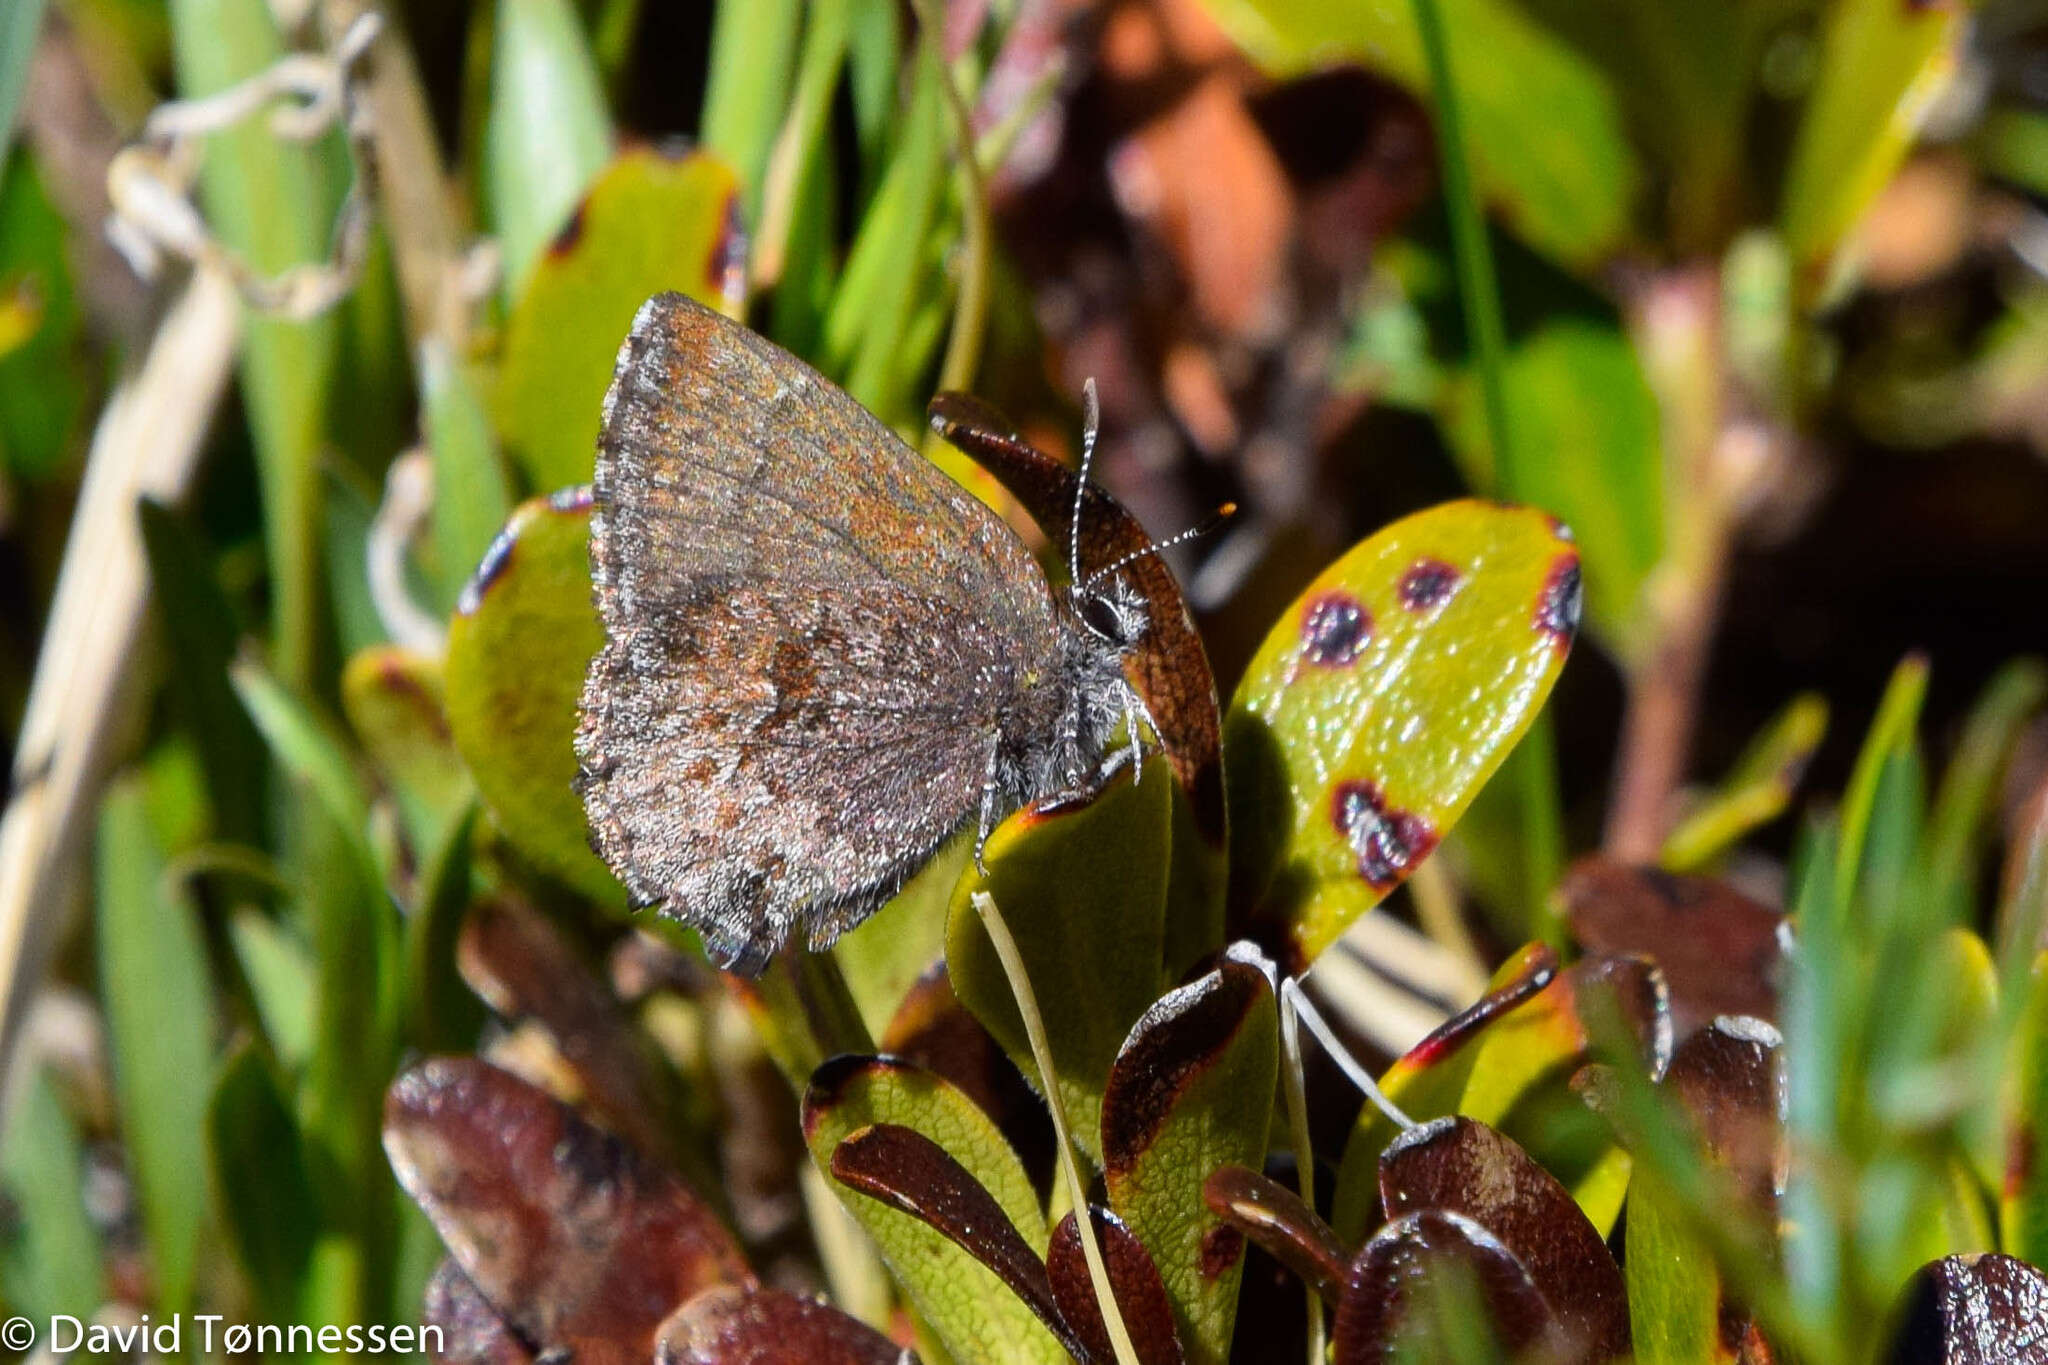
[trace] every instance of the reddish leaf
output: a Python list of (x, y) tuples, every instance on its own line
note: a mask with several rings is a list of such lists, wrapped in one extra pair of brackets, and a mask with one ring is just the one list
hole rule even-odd
[[(1211, 847), (1221, 849), (1224, 833), (1219, 701), (1207, 656), (1177, 581), (1159, 555), (1140, 555), (1119, 571), (1147, 602), (1151, 617), (1141, 647), (1126, 659), (1126, 674), (1145, 705), (1180, 786), (1188, 795), (1198, 830)], [(934, 397), (928, 413), (934, 430), (996, 477), (1064, 554), (1072, 524), (1076, 476), (1069, 468), (1015, 436), (1013, 425), (987, 405), (963, 394), (943, 393)], [(1136, 518), (1099, 487), (1091, 484), (1082, 505), (1079, 571), (1091, 571), (1142, 551), (1154, 542)]]
[(1569, 1191), (1517, 1145), (1490, 1127), (1462, 1117), (1447, 1117), (1411, 1129), (1388, 1147), (1380, 1162), (1381, 1197), (1391, 1220), (1415, 1211), (1438, 1210), (1462, 1214), (1480, 1225), (1523, 1263), (1541, 1294), (1578, 1347), (1594, 1360), (1607, 1360), (1629, 1351), (1630, 1327), (1622, 1274), (1599, 1234), (1578, 1207)]
[(1350, 1273), (1350, 1256), (1334, 1233), (1294, 1191), (1267, 1176), (1233, 1164), (1213, 1171), (1204, 1184), (1204, 1199), (1211, 1210), (1318, 1291), (1329, 1305), (1337, 1307)]
[(439, 1329), (441, 1348), (431, 1358), (446, 1365), (532, 1365), (534, 1354), (451, 1258), (443, 1258), (427, 1283), (422, 1306), (422, 1323)]
[[(1116, 1215), (1091, 1204), (1090, 1213), (1112, 1291), (1141, 1365), (1181, 1365), (1184, 1357), (1164, 1283), (1147, 1249)], [(1047, 1263), (1053, 1294), (1063, 1317), (1087, 1349), (1089, 1360), (1107, 1363), (1115, 1359), (1080, 1239), (1076, 1217), (1070, 1211), (1052, 1234)]]
[(1717, 879), (1671, 874), (1652, 867), (1633, 867), (1594, 856), (1576, 864), (1558, 889), (1575, 938), (1592, 953), (1643, 953), (1659, 963), (1669, 986), (1675, 1030), (1681, 1038), (1721, 1015), (1747, 1015), (1769, 1020), (1776, 1019), (1776, 978), (1783, 956), (1782, 915)]
[(1082, 1354), (1057, 1305), (1045, 1264), (1023, 1239), (996, 1199), (940, 1145), (911, 1128), (885, 1122), (858, 1129), (839, 1143), (831, 1157), (831, 1174), (847, 1186), (912, 1215), (947, 1237), (998, 1276), (1074, 1355)]
[(826, 1304), (776, 1290), (723, 1287), (700, 1294), (675, 1313), (661, 1328), (655, 1358), (659, 1365), (904, 1365), (906, 1351), (858, 1320)]
[(1903, 1297), (1899, 1328), (1888, 1359), (1891, 1365), (2038, 1365), (2048, 1362), (2048, 1277), (2031, 1265), (2005, 1254), (1952, 1255), (1924, 1266), (1910, 1282)]
[(667, 1118), (672, 1111), (662, 1073), (621, 1004), (569, 940), (545, 916), (521, 904), (503, 900), (479, 903), (464, 920), (457, 946), (457, 965), (465, 981), (499, 1016), (515, 1020), (530, 1017), (543, 1025), (575, 1075), (586, 1102), (603, 1124), (656, 1158), (674, 1158)]
[(1772, 1210), (1783, 1182), (1782, 1116), (1785, 1097), (1781, 1035), (1770, 1025), (1751, 1018), (1720, 1018), (1687, 1039), (1676, 1051), (1663, 1082), (1692, 1117), (1710, 1157), (1733, 1171), (1739, 1186), (1761, 1212)]
[(396, 1178), (426, 1213), (464, 1273), (523, 1339), (545, 1351), (572, 1349), (579, 1361), (647, 1360), (661, 1319), (704, 1288), (755, 1282), (732, 1236), (698, 1198), (622, 1140), (593, 1126), (540, 1090), (475, 1058), (438, 1058), (419, 1064), (397, 1078), (386, 1095), (384, 1141)]
[(1367, 1242), (1352, 1266), (1334, 1321), (1333, 1354), (1334, 1365), (1358, 1365), (1401, 1358), (1402, 1328), (1410, 1315), (1427, 1306), (1416, 1291), (1442, 1286), (1453, 1261), (1463, 1267), (1484, 1306), (1496, 1342), (1510, 1359), (1527, 1359), (1524, 1353), (1547, 1347), (1544, 1357), (1560, 1356), (1564, 1330), (1526, 1266), (1484, 1227), (1455, 1212), (1423, 1209), (1389, 1223)]

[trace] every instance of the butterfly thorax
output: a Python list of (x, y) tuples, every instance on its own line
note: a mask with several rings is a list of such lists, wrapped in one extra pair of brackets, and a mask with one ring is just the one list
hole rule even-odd
[(1118, 578), (1102, 585), (1072, 587), (1057, 593), (1056, 624), (1059, 642), (1054, 668), (1027, 687), (1013, 711), (1004, 718), (998, 743), (996, 781), (1007, 808), (1061, 794), (1092, 790), (1099, 780), (1106, 751), (1120, 724), (1143, 711), (1124, 674), (1125, 659), (1142, 641), (1148, 622), (1145, 601)]

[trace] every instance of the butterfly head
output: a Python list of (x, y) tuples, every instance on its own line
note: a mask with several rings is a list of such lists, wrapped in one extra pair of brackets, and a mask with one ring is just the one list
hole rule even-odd
[(1121, 654), (1136, 648), (1150, 623), (1148, 606), (1142, 594), (1118, 574), (1102, 580), (1090, 579), (1071, 585), (1068, 590), (1069, 606), (1081, 628), (1097, 641)]

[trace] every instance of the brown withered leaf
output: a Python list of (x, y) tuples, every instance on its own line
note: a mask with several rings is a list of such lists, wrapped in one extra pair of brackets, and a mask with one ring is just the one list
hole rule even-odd
[(396, 1177), (435, 1226), (455, 1263), (521, 1338), (543, 1351), (570, 1349), (580, 1364), (648, 1360), (661, 1319), (702, 1290), (722, 1285), (753, 1286), (754, 1280), (732, 1236), (700, 1199), (621, 1139), (600, 1129), (530, 1084), (474, 1058), (431, 1058), (398, 1076), (386, 1096), (383, 1142)]
[(688, 1302), (662, 1325), (656, 1344), (657, 1365), (915, 1365), (916, 1357), (859, 1320), (824, 1303), (772, 1289), (748, 1289), (732, 1286), (706, 1290)]
[(443, 1365), (531, 1365), (536, 1355), (481, 1293), (452, 1258), (443, 1258), (427, 1282), (421, 1312), (422, 1323), (439, 1329), (441, 1349), (430, 1357)]
[(1351, 1257), (1327, 1224), (1292, 1190), (1269, 1177), (1241, 1166), (1226, 1165), (1209, 1174), (1202, 1191), (1209, 1209), (1319, 1292), (1327, 1304), (1336, 1308), (1349, 1278)]
[(2017, 1258), (1997, 1253), (1949, 1256), (1924, 1266), (1909, 1283), (1902, 1299), (1898, 1330), (1886, 1361), (1891, 1365), (2044, 1365), (2048, 1360), (2048, 1275)]
[(1557, 889), (1574, 936), (1589, 952), (1645, 954), (1659, 963), (1670, 989), (1674, 1026), (1680, 1038), (1720, 1016), (1746, 1015), (1775, 1021), (1777, 1010), (1775, 982), (1783, 955), (1780, 933), (1783, 916), (1718, 879), (1671, 874), (1656, 868), (1631, 866), (1596, 856), (1578, 862)]
[(1446, 1276), (1464, 1272), (1484, 1308), (1496, 1342), (1512, 1360), (1564, 1359), (1566, 1332), (1526, 1266), (1490, 1231), (1460, 1213), (1423, 1209), (1390, 1222), (1370, 1239), (1353, 1263), (1335, 1318), (1332, 1343), (1334, 1365), (1365, 1365), (1399, 1358), (1404, 1326), (1412, 1314), (1427, 1310), (1420, 1294), (1446, 1285)]
[(1390, 1220), (1423, 1210), (1449, 1211), (1473, 1220), (1520, 1261), (1579, 1351), (1589, 1360), (1607, 1360), (1628, 1353), (1631, 1338), (1625, 1287), (1620, 1270), (1601, 1237), (1564, 1186), (1519, 1146), (1489, 1126), (1454, 1115), (1420, 1125), (1390, 1143), (1380, 1161), (1381, 1198)]
[(1677, 1048), (1663, 1082), (1692, 1118), (1710, 1157), (1733, 1171), (1739, 1187), (1761, 1213), (1770, 1213), (1783, 1184), (1784, 1162), (1782, 1123), (1785, 1092), (1781, 1036), (1773, 1026), (1751, 1017), (1721, 1018), (1695, 1033)]
[[(1179, 1365), (1185, 1359), (1164, 1284), (1150, 1255), (1135, 1235), (1112, 1213), (1091, 1204), (1090, 1213), (1112, 1292), (1141, 1365)], [(1112, 1362), (1115, 1358), (1085, 1257), (1075, 1215), (1070, 1211), (1055, 1229), (1050, 1240), (1047, 1264), (1053, 1295), (1066, 1322), (1088, 1350), (1090, 1361)]]
[(574, 1072), (581, 1094), (599, 1121), (657, 1159), (673, 1160), (672, 1094), (646, 1040), (597, 972), (543, 913), (511, 900), (489, 900), (476, 905), (464, 921), (457, 944), (457, 967), (470, 987), (502, 1018), (534, 1020), (547, 1030), (561, 1056)]
[(1024, 1240), (998, 1202), (976, 1178), (938, 1144), (910, 1127), (884, 1123), (857, 1129), (833, 1150), (830, 1174), (850, 1188), (904, 1211), (938, 1231), (990, 1269), (1078, 1357), (1078, 1342), (1061, 1315), (1044, 1262)]

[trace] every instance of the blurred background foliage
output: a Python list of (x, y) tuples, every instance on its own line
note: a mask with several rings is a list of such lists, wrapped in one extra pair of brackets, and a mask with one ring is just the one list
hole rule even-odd
[[(1525, 940), (1591, 947), (1558, 883), (1578, 854), (1720, 875), (1798, 919), (1812, 946), (1784, 986), (1793, 1139), (1835, 1159), (1785, 1196), (1812, 1236), (1775, 1272), (1673, 1213), (1811, 1359), (1860, 1359), (1908, 1274), (1954, 1249), (2043, 1257), (2040, 1185), (2000, 1171), (2001, 1086), (2039, 1087), (2044, 995), (2029, 983), (2044, 887), (2040, 669), (2048, 532), (2048, 10), (2031, 0), (1913, 5), (1893, 0), (1468, 0), (1335, 6), (1303, 0), (819, 0), (510, 0), (372, 8), (360, 0), (15, 0), (0, 11), (0, 697), (13, 778), (0, 869), (9, 1067), (0, 1299), (30, 1313), (240, 1303), (275, 1321), (406, 1320), (440, 1251), (378, 1145), (385, 1085), (407, 1055), (474, 1046), (495, 977), (457, 949), (474, 905), (518, 900), (551, 911), (668, 1050), (665, 1160), (724, 1197), (757, 1264), (817, 1263), (790, 1186), (732, 1165), (748, 1141), (800, 1156), (788, 1076), (822, 1060), (699, 983), (682, 1013), (628, 987), (619, 888), (586, 848), (564, 735), (597, 627), (586, 602), (581, 484), (619, 337), (648, 294), (678, 288), (742, 317), (805, 358), (1007, 513), (995, 484), (920, 430), (935, 387), (987, 394), (1045, 449), (1071, 453), (1083, 378), (1103, 394), (1098, 477), (1161, 534), (1235, 501), (1231, 526), (1175, 559), (1227, 699), (1286, 606), (1347, 547), (1396, 517), (1467, 492), (1535, 504), (1570, 523), (1583, 562), (1587, 631), (1551, 703), (1422, 878), (1321, 974), (1361, 1052), (1393, 1059)], [(847, 970), (874, 1033), (917, 970), (909, 949)], [(921, 945), (937, 951), (954, 865), (923, 889)], [(1688, 1209), (1684, 1143), (1641, 1157)]]

